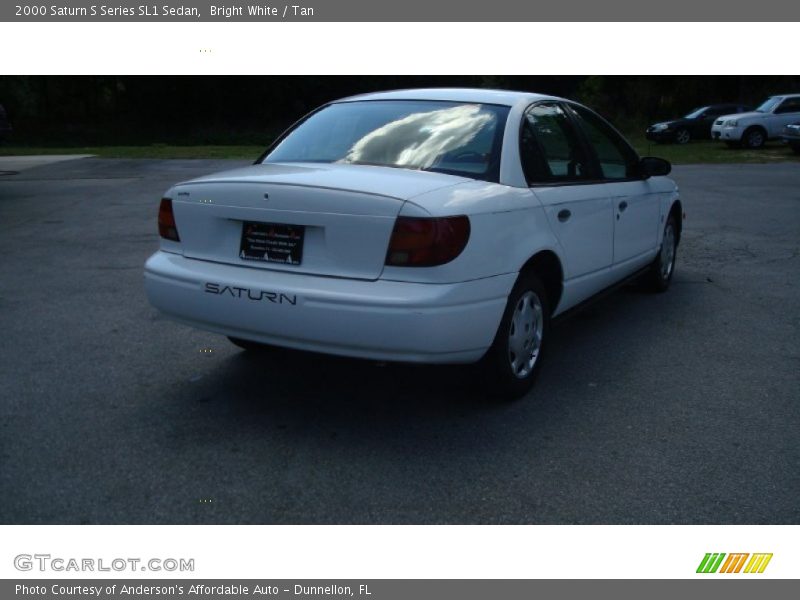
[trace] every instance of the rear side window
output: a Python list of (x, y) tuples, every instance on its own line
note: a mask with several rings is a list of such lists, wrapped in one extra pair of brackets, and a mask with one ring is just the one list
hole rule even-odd
[(528, 109), (522, 123), (520, 147), (523, 170), (529, 183), (554, 183), (587, 180), (591, 176), (587, 157), (569, 117), (559, 104), (539, 104)]
[(623, 138), (609, 125), (595, 114), (582, 107), (571, 105), (571, 108), (574, 112), (591, 146), (595, 153), (604, 179), (617, 180), (633, 178), (637, 177), (639, 159), (637, 154)]

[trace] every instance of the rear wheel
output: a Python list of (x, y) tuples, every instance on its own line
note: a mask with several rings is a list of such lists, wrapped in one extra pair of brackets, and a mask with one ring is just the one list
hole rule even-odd
[(669, 287), (674, 270), (675, 264), (678, 239), (677, 234), (677, 225), (674, 217), (670, 216), (667, 221), (664, 231), (661, 248), (659, 252), (651, 266), (647, 276), (649, 286), (653, 291), (660, 292), (666, 291)]
[(742, 143), (744, 147), (751, 149), (762, 148), (766, 141), (766, 134), (761, 127), (749, 127), (744, 133), (742, 137)]
[(521, 397), (530, 390), (538, 374), (541, 365), (544, 346), (549, 334), (550, 310), (545, 287), (536, 275), (532, 273), (521, 274), (510, 295), (499, 327), (492, 345), (482, 361), (483, 383), (490, 395), (503, 399), (513, 399)]

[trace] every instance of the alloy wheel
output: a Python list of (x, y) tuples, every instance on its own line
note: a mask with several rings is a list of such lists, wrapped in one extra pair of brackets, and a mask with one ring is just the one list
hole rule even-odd
[(747, 145), (751, 148), (758, 148), (762, 146), (764, 142), (764, 137), (761, 131), (755, 130), (748, 134), (747, 139)]

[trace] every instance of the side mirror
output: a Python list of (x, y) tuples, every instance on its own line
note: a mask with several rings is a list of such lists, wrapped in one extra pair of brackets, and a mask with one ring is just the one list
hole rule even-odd
[(667, 176), (671, 171), (671, 163), (667, 160), (655, 157), (643, 157), (640, 161), (639, 166), (641, 175), (645, 178), (656, 176)]

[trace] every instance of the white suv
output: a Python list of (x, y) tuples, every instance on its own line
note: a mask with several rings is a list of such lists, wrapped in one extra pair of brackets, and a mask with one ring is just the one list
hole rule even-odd
[(771, 96), (752, 112), (724, 115), (718, 118), (712, 127), (712, 139), (724, 141), (731, 147), (760, 148), (765, 144), (767, 140), (780, 138), (783, 127), (800, 119), (800, 94), (783, 95)]

